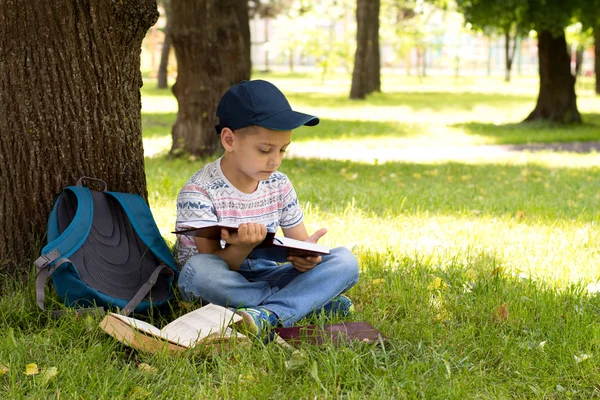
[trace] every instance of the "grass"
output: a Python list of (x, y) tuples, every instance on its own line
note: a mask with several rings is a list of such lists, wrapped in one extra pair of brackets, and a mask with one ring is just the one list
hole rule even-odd
[[(509, 154), (499, 158), (466, 161), (414, 163), (408, 162), (366, 163), (344, 160), (286, 159), (281, 169), (292, 179), (302, 202), (309, 230), (326, 227), (325, 245), (351, 247), (361, 262), (360, 282), (349, 293), (359, 311), (352, 319), (369, 321), (391, 339), (385, 347), (356, 344), (321, 347), (302, 345), (297, 354), (278, 346), (256, 346), (251, 349), (233, 348), (213, 357), (152, 355), (135, 352), (106, 336), (98, 328), (99, 317), (50, 319), (35, 308), (33, 285), (11, 287), (12, 295), (0, 297), (0, 375), (0, 389), (6, 398), (349, 398), (454, 398), (600, 398), (600, 246), (600, 163), (596, 154), (542, 152)], [(512, 85), (478, 79), (409, 79), (402, 77), (384, 77), (384, 93), (370, 97), (363, 103), (346, 100), (348, 81), (337, 77), (322, 88), (308, 76), (267, 76), (289, 93), (293, 107), (322, 115), (322, 130), (299, 129), (292, 146), (338, 146), (397, 149), (446, 145), (519, 143), (599, 139), (599, 100), (583, 88), (579, 94), (580, 109), (588, 123), (574, 128), (516, 124), (533, 106), (536, 94), (534, 80), (524, 78)], [(146, 168), (150, 203), (161, 232), (170, 241), (175, 218), (175, 198), (180, 187), (207, 160), (167, 158), (169, 131), (176, 114), (176, 103), (169, 92), (143, 87), (143, 123), (146, 152)], [(157, 326), (185, 311), (176, 300), (169, 309), (148, 319)], [(59, 372), (55, 377), (25, 376), (25, 366), (30, 363)], [(495, 311), (505, 302), (509, 317), (496, 318)], [(156, 369), (145, 373), (139, 364), (149, 364)], [(287, 360), (301, 360), (293, 366)]]

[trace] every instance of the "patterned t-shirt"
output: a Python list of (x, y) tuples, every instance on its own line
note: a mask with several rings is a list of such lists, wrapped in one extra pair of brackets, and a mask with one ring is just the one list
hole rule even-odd
[[(278, 171), (274, 172), (267, 180), (260, 181), (256, 190), (250, 194), (243, 193), (234, 187), (223, 174), (220, 166), (221, 158), (206, 165), (192, 176), (179, 193), (177, 200), (177, 213), (176, 230), (191, 228), (208, 223), (218, 222), (232, 224), (238, 224), (246, 222), (254, 222), (264, 224), (269, 231), (277, 231), (278, 227), (291, 228), (301, 223), (303, 219), (303, 213), (299, 206), (298, 198), (292, 184), (286, 175)], [(183, 266), (190, 256), (198, 253), (193, 237), (179, 235), (177, 244), (179, 265)]]

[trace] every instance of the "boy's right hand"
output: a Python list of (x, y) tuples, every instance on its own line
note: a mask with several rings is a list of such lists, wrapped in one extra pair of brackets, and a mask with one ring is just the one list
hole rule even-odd
[(237, 232), (230, 232), (223, 228), (221, 232), (221, 237), (227, 244), (252, 249), (266, 238), (267, 233), (267, 229), (265, 225), (258, 223), (243, 223), (239, 225)]

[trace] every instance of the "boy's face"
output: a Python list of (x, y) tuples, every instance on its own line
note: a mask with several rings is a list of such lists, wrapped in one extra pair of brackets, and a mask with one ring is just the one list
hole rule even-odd
[(239, 174), (245, 175), (245, 179), (250, 179), (256, 181), (262, 181), (268, 179), (270, 175), (280, 167), (285, 151), (290, 143), (292, 131), (276, 131), (256, 126), (233, 131), (233, 139), (231, 143), (230, 150), (226, 149), (230, 154), (235, 162)]

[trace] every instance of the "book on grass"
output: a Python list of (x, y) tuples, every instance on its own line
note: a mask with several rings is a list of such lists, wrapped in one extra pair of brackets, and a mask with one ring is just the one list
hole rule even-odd
[(190, 348), (214, 349), (215, 346), (228, 345), (234, 342), (250, 342), (247, 337), (232, 330), (229, 325), (241, 321), (241, 317), (228, 309), (214, 304), (210, 304), (185, 314), (160, 329), (144, 321), (114, 313), (107, 314), (99, 325), (104, 331), (117, 340), (131, 347), (145, 352), (154, 353), (163, 351), (166, 345), (169, 352), (180, 352)]
[(315, 345), (322, 345), (326, 343), (340, 344), (341, 343), (352, 343), (354, 342), (372, 344), (384, 344), (388, 339), (382, 333), (367, 322), (343, 322), (343, 323), (308, 326), (301, 326), (285, 328), (275, 328), (275, 332), (285, 341), (291, 344), (309, 343)]
[[(269, 231), (263, 241), (255, 247), (248, 257), (253, 258), (266, 259), (278, 262), (286, 262), (288, 256), (299, 256), (303, 257), (312, 256), (317, 256), (329, 254), (329, 248), (325, 246), (275, 235), (275, 232)], [(221, 230), (225, 229), (232, 233), (237, 231), (238, 226), (224, 223), (215, 223), (213, 224), (206, 224), (192, 228), (179, 230), (172, 232), (173, 234), (201, 237), (213, 240), (221, 240)]]

